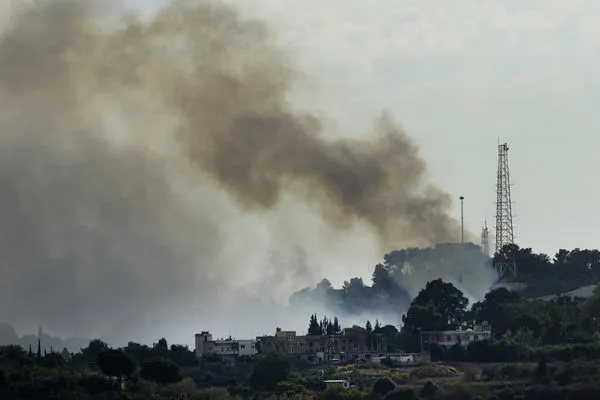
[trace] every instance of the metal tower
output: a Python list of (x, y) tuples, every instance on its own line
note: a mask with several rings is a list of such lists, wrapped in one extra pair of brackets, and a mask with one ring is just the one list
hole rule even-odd
[(487, 220), (482, 228), (481, 239), (481, 248), (484, 254), (488, 257), (490, 256), (489, 251), (489, 231), (487, 225)]
[[(498, 253), (507, 245), (514, 245), (513, 221), (510, 176), (509, 172), (508, 153), (509, 148), (507, 143), (498, 145), (498, 169), (497, 173), (496, 234), (495, 252)], [(506, 259), (495, 263), (496, 270), (501, 278), (509, 273), (516, 277), (516, 266), (513, 254)]]

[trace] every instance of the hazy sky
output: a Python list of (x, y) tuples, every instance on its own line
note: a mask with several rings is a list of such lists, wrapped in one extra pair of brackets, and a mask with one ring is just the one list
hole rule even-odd
[[(422, 154), (429, 163), (431, 181), (446, 190), (456, 199), (454, 213), (459, 218), (459, 195), (466, 196), (466, 227), (477, 234), (485, 218), (493, 229), (498, 140), (509, 141), (517, 243), (552, 254), (559, 248), (598, 247), (600, 217), (593, 207), (600, 203), (600, 192), (592, 176), (598, 169), (591, 160), (600, 144), (600, 138), (594, 134), (600, 121), (592, 112), (593, 104), (600, 104), (600, 86), (595, 74), (600, 62), (600, 27), (593, 28), (600, 11), (598, 0), (543, 0), (515, 1), (457, 0), (414, 0), (224, 0), (249, 17), (262, 19), (271, 25), (292, 63), (305, 73), (289, 99), (299, 107), (309, 109), (324, 120), (328, 136), (357, 137), (367, 135), (376, 117), (386, 109), (421, 147)], [(313, 225), (320, 214), (309, 215), (309, 207), (304, 211), (294, 208), (291, 218), (283, 211), (265, 222), (264, 240), (279, 250), (279, 233), (285, 233), (281, 243), (295, 245), (298, 240), (308, 254), (309, 263), (290, 261), (289, 265), (299, 265), (297, 275), (287, 269), (266, 276), (267, 287), (272, 281), (287, 296), (288, 286), (300, 284), (296, 276), (314, 280), (300, 269), (307, 264), (319, 263), (328, 267), (323, 277), (347, 279), (361, 271), (371, 272), (372, 256), (355, 244), (369, 242), (359, 230), (353, 240), (335, 235), (335, 245), (319, 245), (319, 235), (310, 235), (312, 241), (302, 243), (289, 228)], [(142, 321), (148, 314), (147, 294), (157, 295), (143, 288), (155, 285), (169, 298), (174, 287), (212, 282), (213, 276), (201, 275), (207, 270), (218, 272), (209, 256), (200, 267), (193, 262), (181, 263), (175, 286), (163, 285), (164, 265), (171, 265), (171, 259), (147, 261), (146, 240), (140, 240), (140, 245), (118, 254), (126, 272), (150, 265), (158, 268), (158, 275), (146, 274), (131, 310)], [(251, 223), (231, 212), (219, 221), (219, 227), (225, 229), (228, 245), (218, 263), (244, 272), (253, 283), (256, 271), (280, 271), (278, 260), (264, 262), (270, 247), (262, 249), (263, 237), (250, 230), (238, 232), (237, 226)], [(167, 218), (174, 232), (186, 238), (180, 241), (187, 262), (195, 258), (197, 247), (187, 230), (198, 226)], [(115, 0), (144, 13), (165, 4), (166, 0)], [(90, 248), (110, 252), (113, 247), (83, 236)], [(179, 330), (181, 338), (189, 338), (188, 327), (164, 323), (164, 330)], [(168, 228), (156, 223), (139, 228), (144, 232), (169, 232)], [(202, 324), (222, 333), (230, 327), (203, 320)], [(238, 273), (227, 294), (242, 286), (244, 276)], [(112, 308), (104, 303), (97, 305), (106, 317), (114, 317)], [(64, 237), (46, 234), (53, 230), (38, 230), (42, 238), (59, 241)], [(180, 316), (198, 329), (199, 317), (192, 318), (182, 311)], [(84, 256), (95, 254), (84, 246), (72, 246)], [(140, 282), (133, 272), (120, 282)], [(90, 268), (99, 265), (101, 257), (90, 257)], [(272, 322), (260, 321), (260, 329), (270, 329)], [(216, 286), (212, 286), (200, 294), (209, 297)], [(106, 10), (114, 11), (113, 2), (107, 1)], [(240, 252), (246, 264), (236, 265)], [(134, 293), (123, 283), (122, 293)], [(31, 306), (35, 310), (45, 316), (43, 308)], [(250, 324), (259, 325), (249, 312)], [(121, 233), (119, 223), (115, 229), (105, 231)], [(61, 227), (75, 226), (64, 220)], [(54, 228), (55, 224), (35, 225)], [(164, 334), (153, 329), (151, 335)], [(48, 94), (56, 86), (48, 85)], [(106, 236), (116, 241), (119, 236)], [(130, 210), (128, 202), (122, 210)]]
[(345, 132), (351, 132), (369, 122), (369, 117), (383, 109), (388, 109), (417, 141), (430, 165), (433, 180), (453, 194), (465, 196), (465, 219), (467, 227), (478, 232), (485, 217), (494, 226), (497, 140), (508, 141), (512, 147), (510, 152), (516, 233), (520, 244), (553, 254), (560, 247), (598, 247), (600, 216), (595, 210), (600, 201), (600, 192), (596, 180), (600, 117), (594, 110), (600, 102), (600, 79), (596, 71), (600, 63), (600, 29), (595, 23), (600, 12), (600, 3), (592, 0), (532, 0), (528, 1), (444, 0), (380, 0), (369, 2), (358, 0), (310, 0), (299, 2), (292, 0), (238, 0), (249, 13), (275, 22), (283, 43), (290, 48), (308, 73), (318, 80), (318, 94), (311, 92), (310, 101), (337, 121)]
[[(593, 0), (456, 0), (450, 3), (445, 0), (304, 0), (228, 0), (247, 15), (268, 20), (275, 28), (282, 44), (308, 75), (295, 100), (319, 111), (335, 129), (347, 136), (364, 134), (374, 115), (385, 109), (390, 111), (420, 145), (430, 167), (432, 179), (452, 194), (465, 196), (465, 224), (477, 234), (485, 218), (494, 227), (497, 141), (509, 141), (515, 218), (515, 232), (519, 244), (550, 253), (561, 247), (598, 247), (600, 216), (594, 209), (600, 201), (600, 192), (594, 180), (597, 169), (594, 157), (600, 144), (600, 137), (595, 134), (600, 124), (600, 115), (594, 115), (594, 104), (600, 104), (600, 80), (596, 71), (600, 63), (600, 28), (593, 25), (600, 12), (600, 3)], [(130, 5), (147, 8), (162, 1), (128, 0)], [(459, 216), (459, 201), (454, 206)]]

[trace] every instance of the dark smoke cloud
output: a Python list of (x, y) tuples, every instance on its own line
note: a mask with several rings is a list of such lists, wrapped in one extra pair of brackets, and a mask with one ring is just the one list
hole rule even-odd
[[(320, 255), (301, 253), (302, 239), (291, 232), (299, 227), (278, 225), (266, 247), (289, 248), (300, 260), (277, 265), (267, 262), (271, 248), (253, 249), (261, 269), (253, 270), (246, 258), (254, 241), (256, 221), (274, 221), (310, 206), (324, 220), (331, 239), (355, 227), (367, 227), (382, 249), (427, 245), (454, 240), (459, 231), (457, 222), (448, 215), (451, 197), (434, 187), (424, 185), (425, 165), (415, 144), (386, 115), (377, 121), (371, 140), (326, 140), (320, 120), (295, 111), (288, 96), (298, 74), (277, 48), (265, 23), (245, 20), (220, 2), (174, 3), (146, 21), (129, 16), (117, 24), (100, 21), (94, 8), (106, 2), (58, 0), (19, 9), (3, 34), (0, 46), (0, 318), (23, 326), (40, 324), (75, 334), (101, 333), (120, 325), (124, 330), (185, 312), (210, 298), (240, 296), (245, 284), (259, 284), (272, 275), (294, 290), (324, 275), (310, 262)], [(236, 273), (245, 276), (231, 283)]]

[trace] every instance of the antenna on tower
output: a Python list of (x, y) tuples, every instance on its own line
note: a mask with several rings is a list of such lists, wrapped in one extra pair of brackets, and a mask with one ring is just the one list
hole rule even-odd
[(487, 221), (485, 221), (483, 228), (482, 226), (481, 241), (481, 248), (483, 253), (488, 257), (490, 256), (489, 251), (489, 231), (487, 225)]
[[(512, 210), (511, 189), (508, 156), (508, 143), (498, 144), (498, 163), (497, 180), (496, 223), (495, 252), (497, 255), (508, 245), (514, 245), (513, 219)], [(501, 279), (508, 273), (516, 277), (516, 265), (512, 248), (509, 254), (503, 254), (503, 258), (496, 261), (494, 266)]]

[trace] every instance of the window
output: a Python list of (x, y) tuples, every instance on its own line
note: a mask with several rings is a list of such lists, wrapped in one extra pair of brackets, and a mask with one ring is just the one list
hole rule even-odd
[(245, 349), (246, 347), (246, 345), (245, 344), (241, 344), (240, 347), (241, 349)]

